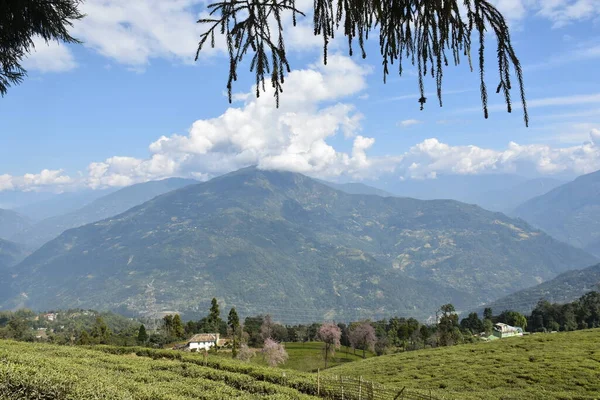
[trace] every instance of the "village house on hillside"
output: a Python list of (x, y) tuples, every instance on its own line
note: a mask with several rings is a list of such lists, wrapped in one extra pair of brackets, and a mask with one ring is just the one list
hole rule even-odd
[(518, 336), (523, 336), (523, 329), (519, 327), (514, 327), (507, 324), (501, 323), (495, 323), (493, 330), (493, 336), (497, 338), (502, 338)]
[(184, 349), (188, 351), (208, 350), (213, 347), (219, 344), (219, 333), (203, 333), (201, 334), (197, 334), (190, 338), (186, 345)]

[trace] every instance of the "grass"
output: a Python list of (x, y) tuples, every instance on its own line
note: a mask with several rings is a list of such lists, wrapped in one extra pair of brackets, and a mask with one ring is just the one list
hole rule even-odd
[(140, 353), (148, 356), (139, 356), (132, 352), (132, 348), (113, 348), (106, 346), (95, 349), (6, 341), (0, 341), (0, 399), (23, 400), (44, 399), (48, 400), (111, 399), (148, 400), (229, 399), (244, 400), (259, 399), (280, 400), (303, 399), (308, 400), (314, 398), (290, 386), (295, 384), (306, 391), (303, 380), (282, 381), (279, 373), (269, 377), (269, 371), (252, 370), (229, 363), (222, 369), (212, 366), (205, 366), (180, 359), (168, 359), (163, 356), (182, 355), (177, 352)]
[[(323, 356), (323, 343), (319, 342), (308, 342), (304, 343), (288, 342), (285, 347), (289, 357), (288, 361), (279, 368), (289, 369), (304, 372), (315, 372), (319, 369), (323, 370), (325, 367), (325, 362)], [(336, 351), (335, 356), (328, 360), (328, 368), (360, 360), (362, 360), (362, 351), (357, 350), (355, 355), (352, 349), (342, 346), (342, 348)], [(252, 364), (265, 366), (267, 365), (260, 353), (256, 353), (258, 354), (250, 361)], [(232, 353), (226, 352), (219, 353), (224, 357), (230, 357)], [(374, 357), (374, 353), (367, 351), (366, 358)]]
[(433, 391), (434, 396), (447, 398), (466, 399), (600, 399), (600, 329), (550, 334), (539, 334), (518, 338), (509, 338), (488, 343), (481, 343), (416, 351), (374, 358), (332, 368), (327, 373), (349, 376), (358, 376), (390, 386), (416, 388)]

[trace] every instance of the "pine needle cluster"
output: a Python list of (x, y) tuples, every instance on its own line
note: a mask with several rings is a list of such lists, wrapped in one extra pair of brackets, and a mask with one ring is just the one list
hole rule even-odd
[[(496, 92), (503, 95), (508, 113), (512, 112), (512, 67), (517, 79), (525, 124), (529, 122), (526, 103), (522, 69), (511, 42), (508, 25), (502, 14), (488, 0), (314, 0), (313, 22), (315, 35), (323, 37), (323, 58), (326, 65), (329, 45), (339, 31), (347, 38), (349, 56), (354, 55), (356, 45), (363, 59), (367, 57), (366, 45), (369, 35), (378, 34), (384, 83), (395, 62), (400, 76), (407, 61), (417, 68), (420, 97), (418, 101), (422, 110), (427, 100), (425, 93), (425, 78), (429, 76), (435, 80), (438, 103), (442, 106), (443, 70), (451, 64), (459, 65), (464, 58), (472, 69), (471, 48), (473, 37), (479, 45), (477, 59), (480, 81), (481, 102), (484, 115), (488, 119), (488, 91), (485, 81), (485, 55), (487, 32), (491, 31), (495, 36), (499, 78)], [(255, 73), (257, 98), (264, 91), (266, 79), (270, 79), (277, 105), (282, 91), (286, 73), (290, 71), (284, 40), (284, 15), (291, 15), (292, 24), (296, 26), (297, 18), (306, 15), (296, 7), (296, 0), (225, 0), (209, 5), (210, 17), (197, 21), (210, 27), (201, 35), (196, 58), (207, 43), (214, 47), (216, 34), (225, 35), (229, 57), (229, 75), (227, 86), (230, 103), (232, 99), (232, 85), (237, 79), (238, 67), (247, 54), (251, 58), (250, 71)]]
[(34, 49), (34, 39), (37, 35), (47, 42), (56, 40), (68, 43), (79, 43), (79, 41), (70, 35), (68, 31), (74, 21), (85, 17), (79, 11), (80, 0), (0, 0), (0, 95), (4, 96), (10, 86), (21, 83), (27, 74), (27, 72), (20, 62)]

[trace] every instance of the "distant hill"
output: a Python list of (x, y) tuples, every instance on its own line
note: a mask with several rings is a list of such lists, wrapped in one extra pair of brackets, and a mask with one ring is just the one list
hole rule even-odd
[(22, 261), (29, 253), (24, 247), (15, 243), (0, 239), (0, 298), (13, 296), (15, 293), (11, 287), (12, 281), (12, 271), (10, 268)]
[(384, 190), (380, 189), (361, 183), (356, 182), (344, 183), (336, 183), (322, 180), (314, 179), (317, 181), (333, 188), (344, 192), (350, 194), (376, 195), (386, 197), (394, 196), (393, 194)]
[(600, 290), (600, 264), (597, 264), (584, 269), (565, 272), (553, 279), (536, 286), (519, 291), (508, 296), (495, 301), (485, 307), (491, 307), (497, 314), (505, 310), (511, 310), (530, 313), (540, 299), (544, 299), (554, 303), (563, 303), (572, 302), (584, 295), (586, 293), (593, 290)]
[(0, 269), (6, 269), (15, 265), (24, 259), (28, 253), (24, 247), (20, 245), (6, 240), (0, 239)]
[(12, 237), (12, 239), (20, 243), (24, 243), (32, 247), (38, 247), (60, 235), (64, 231), (116, 215), (164, 193), (198, 182), (190, 179), (170, 178), (163, 180), (136, 184), (105, 195), (97, 199), (80, 209), (67, 214), (49, 218), (35, 224), (28, 229)]
[(11, 210), (0, 209), (0, 239), (9, 239), (14, 236), (22, 232), (27, 229), (31, 226), (31, 221), (25, 217)]
[(395, 315), (427, 317), (441, 304), (452, 302), (458, 307), (481, 303), (554, 277), (564, 271), (592, 264), (597, 260), (583, 251), (558, 242), (523, 222), (475, 206), (447, 200), (424, 201), (407, 198), (353, 195), (338, 191), (300, 174), (247, 168), (212, 180), (165, 194), (114, 217), (67, 231), (35, 252), (16, 267), (19, 276), (15, 284), (18, 292), (26, 294), (28, 307), (76, 307), (143, 312), (152, 298), (162, 310), (204, 313), (212, 297), (220, 298), (223, 308), (234, 305), (243, 313), (269, 312), (298, 320), (349, 319)]
[(542, 195), (559, 186), (565, 183), (564, 181), (551, 178), (539, 178), (528, 180), (506, 188), (496, 189), (479, 194), (474, 196), (473, 202), (489, 210), (505, 212), (510, 215), (514, 212), (514, 209), (523, 203), (537, 196)]
[(23, 215), (36, 222), (38, 222), (44, 219), (59, 215), (63, 215), (77, 210), (99, 198), (116, 191), (116, 188), (108, 188), (110, 189), (94, 190), (89, 189), (75, 192), (67, 192), (53, 195), (52, 197), (48, 198), (28, 204), (14, 207), (13, 210)]
[(381, 179), (377, 184), (397, 196), (410, 197), (426, 200), (437, 199), (452, 199), (471, 204), (476, 204), (488, 210), (510, 213), (518, 206), (529, 199), (543, 194), (564, 183), (566, 181), (552, 178), (543, 178), (529, 179), (518, 175), (504, 174), (484, 174), (482, 175), (441, 175), (433, 179), (415, 179), (399, 180), (395, 178)]
[(532, 199), (519, 206), (513, 214), (540, 228), (555, 238), (575, 246), (583, 248), (588, 248), (600, 256), (600, 247), (595, 244), (600, 241), (600, 170), (593, 173), (581, 176), (573, 181), (560, 186), (545, 194)]

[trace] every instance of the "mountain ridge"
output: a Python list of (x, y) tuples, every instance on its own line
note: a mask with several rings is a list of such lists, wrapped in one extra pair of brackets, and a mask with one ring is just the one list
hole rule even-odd
[(128, 186), (100, 197), (79, 209), (65, 214), (45, 219), (33, 225), (28, 229), (10, 238), (17, 242), (26, 244), (32, 247), (38, 247), (67, 230), (117, 215), (135, 206), (167, 192), (198, 182), (190, 179), (176, 178), (168, 178), (163, 180), (147, 182)]
[(522, 204), (515, 210), (514, 215), (538, 227), (559, 240), (577, 247), (583, 248), (587, 247), (600, 256), (600, 248), (595, 243), (600, 241), (600, 170), (579, 177), (550, 191), (543, 195), (534, 198)]
[(429, 315), (447, 301), (466, 307), (469, 302), (477, 303), (551, 278), (563, 271), (592, 264), (596, 259), (584, 252), (558, 242), (520, 221), (470, 205), (451, 200), (431, 200), (346, 194), (300, 174), (246, 168), (211, 180), (164, 194), (113, 217), (67, 231), (41, 248), (18, 265), (17, 291), (27, 294), (30, 307), (42, 303), (60, 308), (65, 304), (87, 308), (125, 309), (144, 313), (149, 283), (153, 282), (156, 302), (163, 308), (193, 313), (204, 308), (212, 297), (252, 312), (264, 311), (252, 304), (274, 304), (329, 319), (357, 318), (349, 312), (363, 313), (363, 317), (375, 315)]

